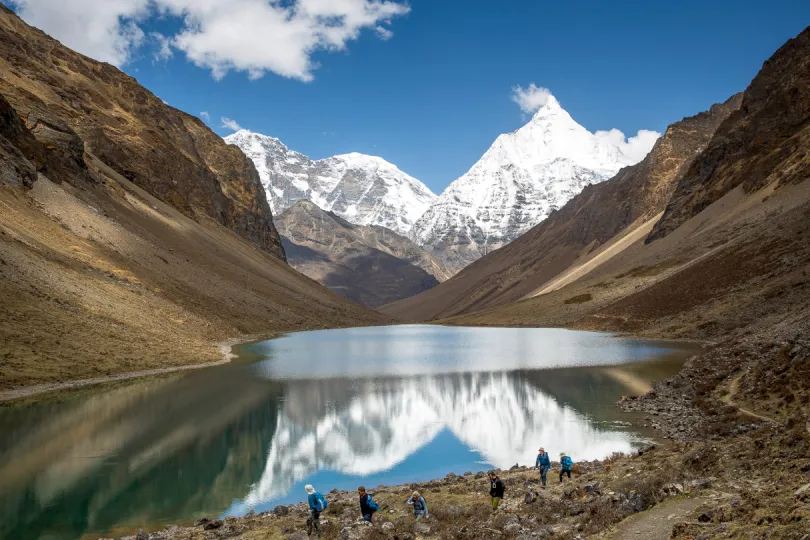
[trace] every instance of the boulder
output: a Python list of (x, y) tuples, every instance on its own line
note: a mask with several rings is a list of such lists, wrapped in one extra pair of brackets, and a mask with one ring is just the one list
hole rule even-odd
[(382, 524), (381, 529), (386, 532), (393, 532), (395, 528), (394, 524), (390, 522), (387, 522)]
[(522, 530), (522, 528), (519, 523), (514, 522), (510, 523), (503, 528), (504, 533), (511, 535), (515, 535), (519, 534)]
[(428, 524), (421, 522), (416, 522), (413, 527), (414, 533), (425, 535), (430, 534), (432, 528)]
[(527, 490), (525, 493), (524, 498), (524, 503), (528, 505), (529, 504), (533, 504), (537, 499), (537, 494), (531, 490)]
[(207, 518), (201, 518), (196, 521), (195, 520), (194, 526), (197, 527), (203, 526), (211, 521)]
[(137, 534), (135, 537), (135, 540), (149, 540), (149, 534), (147, 533), (141, 529)]
[(273, 509), (273, 513), (277, 516), (285, 516), (289, 514), (290, 510), (288, 506), (280, 505)]

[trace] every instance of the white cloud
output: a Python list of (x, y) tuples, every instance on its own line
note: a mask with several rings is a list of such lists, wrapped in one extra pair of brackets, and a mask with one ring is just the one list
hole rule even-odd
[(209, 123), (210, 121), (210, 115), (207, 111), (204, 111), (200, 112), (200, 117), (204, 122)]
[(166, 36), (166, 49), (162, 43), (158, 54), (164, 59), (173, 48), (183, 51), (191, 62), (212, 72), (214, 78), (220, 78), (232, 70), (246, 72), (250, 78), (259, 78), (268, 72), (305, 81), (313, 80), (312, 72), (318, 67), (310, 57), (317, 50), (342, 50), (365, 29), (373, 29), (381, 39), (389, 39), (393, 33), (382, 25), (409, 12), (411, 8), (397, 0), (232, 0), (228, 2), (214, 0), (11, 0), (25, 20), (52, 35), (68, 46), (97, 59), (119, 65), (126, 64), (144, 41), (143, 22), (153, 16), (159, 15), (180, 18), (181, 26), (176, 35)]
[(221, 127), (234, 131), (238, 131), (243, 128), (234, 120), (226, 117), (221, 117)]
[(150, 32), (150, 38), (156, 43), (157, 47), (156, 51), (154, 53), (155, 60), (162, 61), (168, 61), (173, 55), (173, 51), (171, 47), (171, 39), (158, 32)]
[(11, 0), (19, 15), (30, 24), (43, 30), (72, 49), (101, 61), (121, 66), (131, 59), (133, 52), (144, 42), (144, 33), (137, 23), (148, 16), (150, 0), (106, 0), (102, 1), (88, 0)]
[(614, 128), (608, 131), (601, 130), (594, 133), (595, 136), (603, 139), (620, 148), (621, 151), (635, 162), (641, 161), (651, 150), (657, 139), (661, 137), (661, 133), (649, 130), (639, 130), (636, 136), (626, 138), (623, 132)]
[(393, 32), (389, 29), (383, 26), (376, 26), (375, 30), (379, 38), (385, 41), (390, 40), (393, 36)]
[(549, 89), (542, 87), (538, 87), (532, 82), (528, 88), (524, 89), (520, 86), (513, 87), (511, 99), (518, 104), (522, 111), (527, 114), (532, 114), (545, 105), (548, 99), (552, 95)]

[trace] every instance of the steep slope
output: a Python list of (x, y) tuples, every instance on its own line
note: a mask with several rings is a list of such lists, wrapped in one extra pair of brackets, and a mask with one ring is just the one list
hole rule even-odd
[(547, 217), (552, 211), (560, 208), (587, 185), (601, 182), (610, 178), (624, 166), (633, 165), (635, 161), (610, 142), (589, 132), (574, 120), (551, 95), (545, 104), (533, 117), (530, 122), (515, 132), (499, 136), (480, 160), (464, 176), (452, 182), (414, 226), (410, 236), (419, 244), (434, 252), (447, 265), (457, 271), (483, 255), (508, 243)]
[(559, 210), (551, 213), (547, 219), (510, 244), (476, 261), (450, 280), (424, 294), (384, 307), (383, 311), (411, 320), (426, 320), (445, 317), (518, 300), (552, 278), (575, 262), (616, 236), (632, 230), (663, 211), (674, 190), (680, 175), (707, 144), (718, 127), (741, 102), (741, 94), (707, 111), (672, 124), (644, 160), (636, 165), (625, 168), (609, 181), (587, 187)]
[(382, 158), (356, 153), (335, 156), (320, 160), (313, 160), (302, 154), (290, 150), (278, 139), (245, 130), (241, 130), (225, 138), (226, 142), (239, 147), (256, 165), (273, 212), (281, 213), (299, 200), (309, 200), (325, 210), (330, 211), (354, 224), (383, 226), (403, 235), (408, 234), (416, 221), (436, 197), (426, 186)]
[(373, 324), (382, 321), (380, 315), (350, 303), (290, 268), (281, 257), (283, 252), (253, 166), (238, 150), (225, 144), (200, 123), (168, 107), (117, 70), (71, 52), (2, 8), (0, 14), (0, 92), (0, 120), (0, 389), (6, 390), (36, 383), (54, 383), (162, 367), (206, 363), (223, 357), (217, 341), (238, 336), (329, 326)]
[(420, 265), (429, 268), (439, 266), (429, 256), (407, 239), (381, 227), (366, 227), (352, 224), (333, 214), (324, 211), (310, 201), (299, 201), (276, 218), (287, 251), (289, 263), (296, 269), (334, 291), (358, 303), (372, 307), (417, 294), (438, 284), (438, 280)]
[(766, 63), (746, 91), (741, 108), (723, 124), (700, 159), (693, 163), (680, 182), (663, 218), (656, 225), (649, 238), (650, 241), (666, 236), (680, 225), (741, 184), (748, 194), (776, 181), (780, 187), (798, 183), (810, 176), (810, 121), (810, 29), (807, 29), (779, 49)]
[[(123, 176), (153, 195), (175, 207), (188, 217), (209, 216), (267, 251), (283, 257), (281, 245), (256, 170), (242, 153), (225, 144), (198, 119), (167, 106), (135, 80), (112, 66), (94, 61), (64, 47), (42, 32), (27, 25), (6, 8), (0, 4), (0, 91), (37, 136), (50, 144), (67, 145), (78, 135), (87, 149)], [(81, 151), (74, 143), (73, 152)]]

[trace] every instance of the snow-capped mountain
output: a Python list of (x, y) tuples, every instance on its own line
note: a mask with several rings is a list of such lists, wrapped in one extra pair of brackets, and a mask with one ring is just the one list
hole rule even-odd
[(464, 175), (449, 185), (413, 227), (410, 237), (430, 251), (452, 269), (458, 270), (490, 251), (511, 241), (546, 218), (552, 210), (559, 208), (578, 193), (588, 184), (601, 182), (614, 176), (622, 167), (635, 164), (640, 158), (627, 157), (611, 138), (591, 133), (572, 118), (552, 95), (526, 125), (512, 133), (500, 135), (479, 161)]
[(241, 130), (225, 137), (226, 142), (239, 147), (254, 163), (258, 171), (273, 214), (278, 215), (299, 200), (309, 200), (324, 210), (331, 211), (350, 222), (359, 225), (379, 225), (407, 236), (416, 221), (437, 197), (422, 182), (408, 175), (382, 158), (358, 153), (339, 155), (320, 160), (313, 160), (302, 154), (288, 149), (279, 139), (246, 130)]

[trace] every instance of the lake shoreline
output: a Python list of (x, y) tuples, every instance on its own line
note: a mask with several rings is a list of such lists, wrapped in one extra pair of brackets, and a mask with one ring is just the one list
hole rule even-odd
[(212, 344), (220, 349), (221, 359), (213, 362), (175, 366), (170, 367), (136, 371), (98, 377), (54, 383), (47, 383), (21, 387), (16, 389), (0, 391), (0, 403), (6, 403), (51, 393), (66, 391), (110, 383), (145, 378), (155, 376), (192, 371), (223, 365), (230, 363), (239, 356), (232, 351), (235, 346), (260, 340), (277, 338), (282, 333), (262, 336), (250, 336), (242, 338), (233, 338)]

